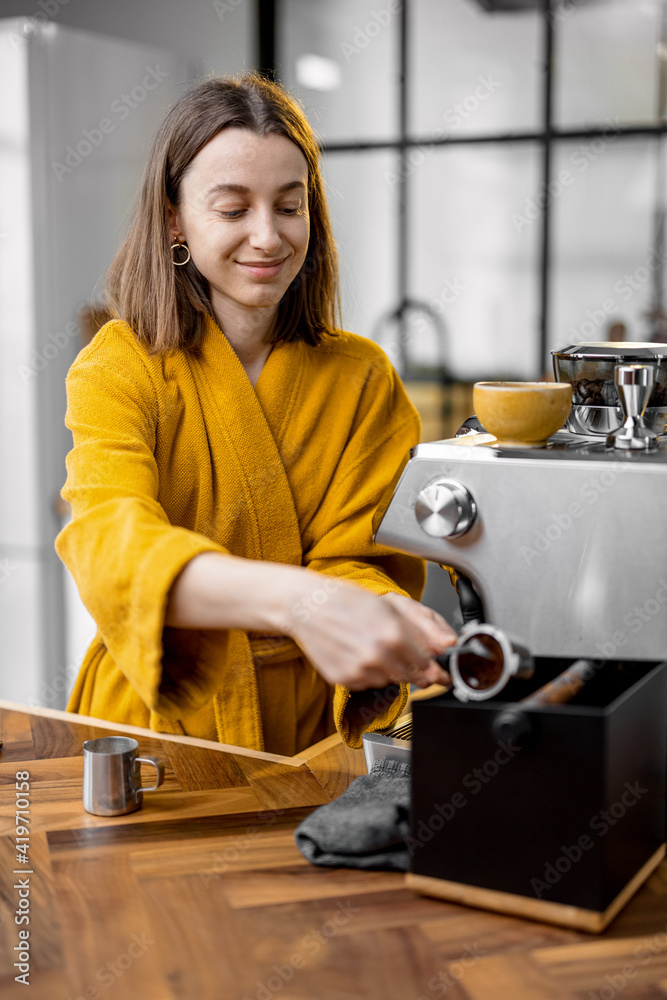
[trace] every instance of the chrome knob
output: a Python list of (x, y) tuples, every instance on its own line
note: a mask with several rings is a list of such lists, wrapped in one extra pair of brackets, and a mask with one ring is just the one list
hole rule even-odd
[(462, 535), (471, 527), (476, 515), (476, 505), (469, 491), (459, 481), (442, 478), (434, 481), (421, 490), (416, 500), (415, 511), (417, 519), (421, 527), (429, 536), (437, 538), (447, 538)]

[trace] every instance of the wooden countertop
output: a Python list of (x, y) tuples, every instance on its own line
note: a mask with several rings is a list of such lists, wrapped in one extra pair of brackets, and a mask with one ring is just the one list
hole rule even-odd
[[(661, 866), (604, 934), (597, 937), (424, 898), (406, 888), (402, 874), (311, 867), (292, 841), (294, 827), (309, 811), (341, 793), (364, 768), (362, 752), (346, 749), (335, 736), (291, 759), (185, 738), (169, 737), (60, 712), (24, 708), (0, 701), (0, 938), (0, 996), (5, 1000), (258, 1000), (430, 1000), (445, 996), (450, 1000), (613, 1000), (655, 1000), (667, 998), (667, 863)], [(167, 776), (161, 790), (146, 796), (141, 811), (114, 820), (88, 815), (82, 808), (82, 741), (112, 732), (135, 733), (142, 751), (164, 760)], [(14, 923), (19, 891), (15, 847), (16, 774), (19, 770), (30, 773), (30, 964), (29, 989), (15, 981), (19, 926)]]

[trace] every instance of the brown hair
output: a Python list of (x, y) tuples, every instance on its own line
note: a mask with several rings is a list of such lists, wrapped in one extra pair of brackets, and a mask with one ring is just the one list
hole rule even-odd
[(173, 266), (168, 206), (179, 206), (181, 180), (189, 164), (208, 141), (224, 128), (246, 128), (259, 135), (274, 133), (286, 136), (302, 150), (308, 164), (308, 193), (311, 231), (306, 258), (300, 271), (281, 300), (269, 342), (303, 340), (316, 346), (325, 332), (335, 332), (339, 313), (337, 256), (319, 166), (319, 151), (315, 135), (298, 103), (279, 85), (253, 73), (239, 78), (213, 78), (205, 80), (178, 101), (165, 118), (154, 141), (143, 178), (138, 205), (130, 230), (109, 268), (106, 284), (107, 303), (115, 316), (128, 322), (137, 336), (154, 354), (184, 347), (196, 351), (203, 334), (206, 314), (212, 314), (207, 283), (192, 261), (184, 266)]

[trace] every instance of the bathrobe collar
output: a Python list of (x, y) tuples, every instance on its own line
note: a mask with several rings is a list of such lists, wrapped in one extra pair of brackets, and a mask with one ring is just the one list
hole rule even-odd
[[(283, 437), (298, 398), (303, 371), (300, 342), (274, 345), (255, 388), (231, 345), (213, 318), (208, 317), (200, 356), (194, 366), (199, 388), (209, 396), (214, 419), (209, 427), (212, 452), (225, 459), (219, 463), (221, 468), (227, 466), (230, 446), (236, 459), (240, 488), (247, 502), (247, 509), (253, 520), (254, 557), (271, 561), (302, 565), (302, 546), (296, 511), (281, 452)], [(256, 511), (272, 512), (273, 516), (256, 517)]]

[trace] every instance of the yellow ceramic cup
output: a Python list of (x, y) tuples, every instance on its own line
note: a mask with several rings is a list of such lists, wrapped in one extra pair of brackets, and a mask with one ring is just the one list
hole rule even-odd
[(572, 403), (572, 387), (570, 383), (532, 382), (477, 382), (473, 389), (473, 401), (475, 413), (487, 432), (495, 436), (499, 445), (507, 447), (544, 447), (549, 437), (562, 427), (569, 414)]

